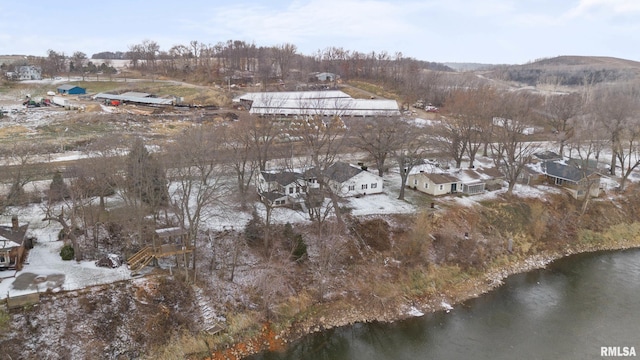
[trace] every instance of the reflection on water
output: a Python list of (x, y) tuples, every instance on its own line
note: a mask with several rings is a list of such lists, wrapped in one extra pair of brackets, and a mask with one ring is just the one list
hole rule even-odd
[(285, 353), (270, 353), (249, 357), (253, 360), (298, 359), (347, 359), (351, 360), (402, 359), (578, 359), (600, 358), (600, 346), (634, 346), (637, 353), (640, 348), (640, 250), (576, 255), (556, 262), (546, 269), (512, 276), (497, 290), (459, 305), (451, 313), (439, 312), (391, 324), (358, 324), (314, 334), (294, 344)]

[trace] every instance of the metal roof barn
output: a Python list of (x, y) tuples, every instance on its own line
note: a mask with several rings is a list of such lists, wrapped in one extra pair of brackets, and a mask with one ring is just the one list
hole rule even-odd
[(359, 116), (363, 117), (380, 116), (399, 116), (400, 112), (396, 101), (379, 99), (370, 100), (366, 99), (339, 98), (335, 99), (301, 99), (273, 101), (254, 100), (250, 110), (250, 114), (263, 115), (302, 116), (312, 116), (316, 115), (325, 116), (350, 116), (354, 117)]
[(329, 90), (327, 91), (308, 91), (286, 92), (256, 92), (244, 94), (233, 99), (233, 102), (262, 100), (263, 102), (302, 99), (324, 99), (347, 98), (352, 98), (347, 94), (338, 90)]
[(311, 116), (315, 115), (326, 116), (359, 116), (363, 117), (380, 116), (399, 116), (400, 112), (396, 101), (384, 99), (354, 99), (344, 92), (336, 90), (329, 91), (272, 92), (248, 93), (235, 98), (234, 102), (244, 103), (250, 110), (250, 114), (261, 115), (300, 116)]
[(65, 84), (65, 85), (58, 86), (57, 89), (58, 93), (63, 94), (68, 94), (72, 95), (79, 94), (84, 94), (86, 93), (86, 89), (78, 86), (69, 84)]
[(124, 102), (128, 102), (144, 104), (155, 105), (174, 105), (174, 99), (158, 98), (145, 97), (129, 96), (123, 94), (119, 95), (103, 93), (99, 93), (92, 98), (96, 99), (117, 100)]

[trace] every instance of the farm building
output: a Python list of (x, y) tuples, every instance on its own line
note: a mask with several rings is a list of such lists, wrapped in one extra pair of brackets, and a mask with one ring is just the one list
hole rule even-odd
[(339, 76), (333, 73), (323, 72), (319, 73), (313, 73), (309, 75), (309, 77), (310, 81), (331, 82), (332, 82), (339, 78)]
[(176, 104), (177, 102), (175, 98), (159, 98), (147, 93), (133, 92), (129, 92), (121, 94), (116, 94), (100, 93), (93, 96), (93, 100), (113, 101), (117, 101), (121, 103), (129, 103), (149, 105), (153, 105), (168, 106)]
[(57, 91), (59, 94), (68, 95), (73, 95), (86, 94), (86, 89), (75, 85), (67, 84), (62, 85), (57, 87)]
[(302, 91), (300, 92), (276, 92), (248, 93), (234, 99), (234, 102), (242, 104), (252, 114), (263, 116), (341, 116), (362, 117), (385, 116), (400, 116), (400, 111), (396, 101), (384, 99), (355, 99), (341, 91)]

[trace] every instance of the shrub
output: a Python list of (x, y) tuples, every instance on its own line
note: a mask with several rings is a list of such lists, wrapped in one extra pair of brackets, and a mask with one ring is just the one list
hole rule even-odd
[(287, 246), (291, 252), (291, 259), (298, 262), (303, 260), (307, 254), (307, 246), (303, 239), (302, 234), (293, 231), (292, 225), (290, 223), (286, 223), (283, 232), (283, 236)]
[(61, 250), (60, 253), (61, 258), (66, 261), (71, 260), (74, 258), (74, 249), (72, 245), (64, 245)]
[(244, 234), (247, 244), (252, 247), (257, 247), (263, 244), (263, 238), (264, 224), (255, 210), (252, 213), (252, 218), (246, 225), (244, 229)]
[(370, 247), (378, 251), (385, 251), (391, 249), (390, 232), (390, 226), (384, 219), (372, 219), (370, 220), (366, 220), (362, 222), (356, 222), (353, 227), (354, 232)]

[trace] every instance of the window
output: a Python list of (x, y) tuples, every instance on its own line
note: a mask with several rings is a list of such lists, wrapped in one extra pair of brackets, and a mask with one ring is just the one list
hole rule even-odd
[(372, 183), (371, 185), (371, 189), (373, 189), (377, 188), (377, 183)]
[(296, 186), (296, 193), (300, 193), (300, 186)]
[(289, 187), (289, 194), (293, 194), (294, 190), (294, 188), (293, 187)]
[(445, 185), (440, 185), (439, 188), (439, 190), (443, 190), (444, 186)]
[(429, 188), (429, 184), (425, 182), (424, 186), (426, 190), (427, 189)]
[(417, 185), (418, 183), (418, 179), (414, 179), (414, 185)]
[(361, 187), (362, 190), (366, 190), (368, 188), (368, 184), (362, 184)]
[(275, 203), (275, 205), (283, 205), (285, 204), (285, 200), (276, 200)]
[(355, 189), (355, 185), (349, 185), (348, 190), (350, 191), (354, 191)]

